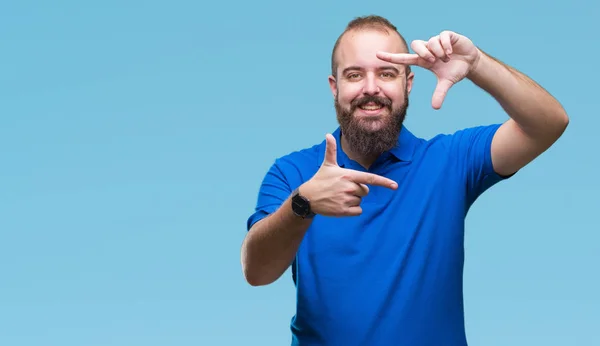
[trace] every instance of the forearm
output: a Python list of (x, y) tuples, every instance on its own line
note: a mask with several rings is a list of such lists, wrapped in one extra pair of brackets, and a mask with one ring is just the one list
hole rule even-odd
[(553, 142), (562, 134), (568, 123), (567, 114), (559, 102), (534, 81), (515, 69), (502, 63), (494, 58), (482, 52), (481, 56), (475, 68), (468, 77), (471, 81), (494, 97), (519, 127), (529, 138), (549, 143)]
[(256, 223), (248, 233), (242, 245), (242, 266), (244, 275), (248, 283), (254, 286), (270, 284), (275, 281), (282, 275), (292, 262), (294, 258), (306, 231), (311, 223), (311, 219), (301, 219), (293, 213), (291, 206), (291, 198), (288, 198), (276, 212)]

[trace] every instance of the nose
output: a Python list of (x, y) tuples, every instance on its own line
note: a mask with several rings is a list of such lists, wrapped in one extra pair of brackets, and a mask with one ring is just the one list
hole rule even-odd
[(368, 75), (364, 80), (363, 93), (369, 95), (377, 95), (380, 91), (380, 89), (378, 85), (377, 80), (373, 74), (368, 74)]

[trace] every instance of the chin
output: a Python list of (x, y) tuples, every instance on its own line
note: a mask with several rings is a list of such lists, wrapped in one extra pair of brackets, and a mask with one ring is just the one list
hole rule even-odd
[(357, 123), (359, 123), (359, 127), (366, 133), (376, 133), (382, 130), (383, 130), (389, 126), (389, 123), (383, 119), (369, 119), (362, 121), (362, 120)]
[(354, 121), (362, 128), (366, 131), (376, 132), (384, 128), (389, 125), (390, 121), (389, 116), (386, 114), (378, 115), (376, 116), (360, 114), (354, 114)]

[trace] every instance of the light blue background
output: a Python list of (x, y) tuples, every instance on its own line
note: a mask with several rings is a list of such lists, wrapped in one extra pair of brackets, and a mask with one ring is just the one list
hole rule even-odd
[[(241, 273), (239, 250), (262, 177), (275, 158), (321, 141), (337, 126), (327, 82), (332, 45), (348, 21), (359, 14), (381, 14), (393, 21), (408, 40), (426, 39), (447, 28), (466, 35), (487, 52), (527, 73), (555, 95), (567, 108), (572, 122), (558, 144), (508, 182), (493, 188), (478, 201), (468, 217), (465, 276), (467, 334), (472, 345), (600, 345), (600, 231), (598, 115), (599, 2), (578, 0), (571, 3), (542, 1), (447, 1), (411, 2), (391, 1), (285, 2), (113, 1), (9, 1), (0, 5), (0, 346), (51, 345), (287, 345), (290, 340), (289, 322), (294, 312), (295, 297), (290, 273), (271, 286), (255, 288), (246, 284)], [(453, 88), (440, 112), (430, 107), (435, 80), (429, 72), (418, 68), (406, 125), (415, 133), (426, 138), (465, 127), (502, 121), (506, 118), (496, 102), (466, 81)]]

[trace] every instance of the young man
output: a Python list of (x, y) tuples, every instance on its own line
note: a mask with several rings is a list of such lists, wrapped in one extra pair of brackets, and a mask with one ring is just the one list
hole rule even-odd
[[(262, 182), (255, 212), (248, 219), (248, 233), (241, 249), (243, 273), (250, 285), (267, 285), (278, 279), (291, 264), (297, 291), (297, 311), (292, 321), (292, 345), (439, 345), (452, 346), (467, 345), (464, 326), (462, 280), (464, 219), (471, 205), (488, 188), (515, 173), (551, 146), (565, 130), (569, 118), (559, 102), (526, 76), (482, 52), (466, 37), (447, 30), (426, 41), (414, 40), (411, 45), (414, 54), (409, 54), (406, 42), (393, 25), (382, 17), (368, 16), (354, 19), (337, 41), (332, 56), (332, 74), (329, 79), (340, 127), (322, 143), (277, 159)], [(425, 140), (414, 136), (403, 124), (413, 80), (411, 64), (430, 70), (439, 80), (431, 101), (434, 108), (440, 108), (450, 86), (466, 78), (495, 98), (510, 117), (505, 123), (470, 128)]]

